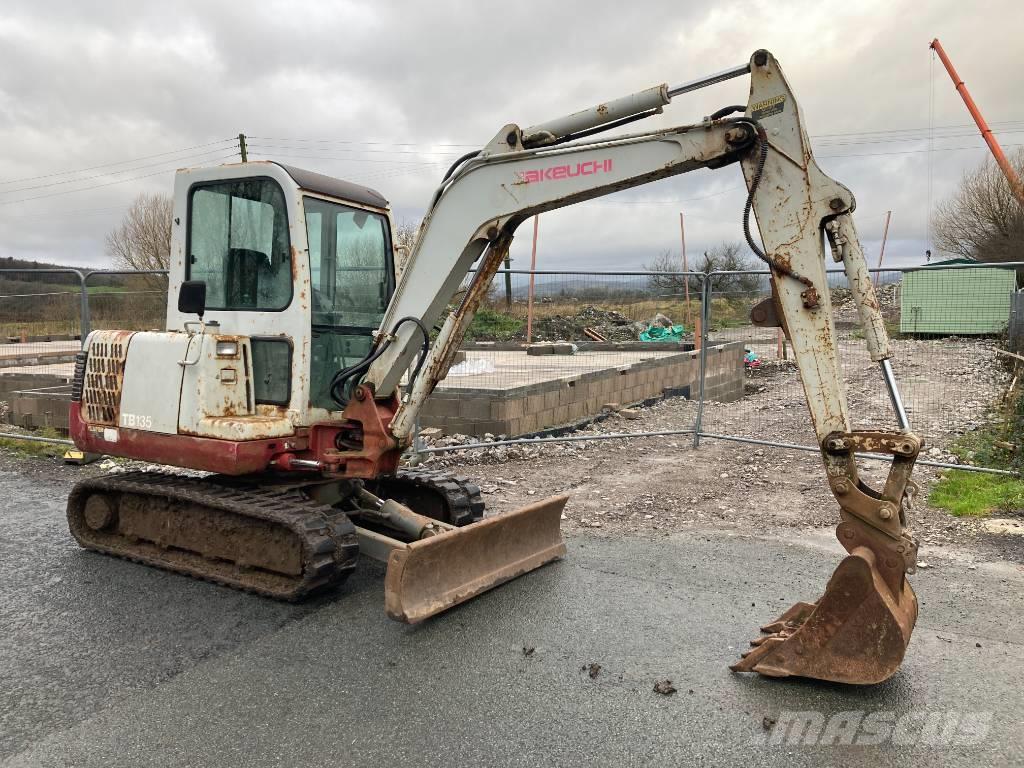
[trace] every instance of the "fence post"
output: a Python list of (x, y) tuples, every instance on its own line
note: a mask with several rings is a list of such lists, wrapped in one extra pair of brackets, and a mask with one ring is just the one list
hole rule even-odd
[(711, 290), (714, 273), (705, 273), (702, 278), (701, 289), (701, 305), (700, 310), (701, 316), (698, 394), (698, 405), (694, 428), (693, 445), (695, 449), (699, 447), (705, 394), (706, 360), (708, 336), (708, 329), (710, 322)]
[(423, 457), (422, 449), (425, 448), (420, 434), (421, 430), (420, 420), (418, 415), (414, 422), (412, 434), (411, 453), (408, 464), (415, 467), (422, 463)]
[(87, 337), (91, 330), (91, 322), (89, 302), (89, 297), (87, 287), (87, 280), (91, 272), (83, 272), (79, 270), (74, 270), (80, 279), (80, 329), (81, 343), (84, 350)]

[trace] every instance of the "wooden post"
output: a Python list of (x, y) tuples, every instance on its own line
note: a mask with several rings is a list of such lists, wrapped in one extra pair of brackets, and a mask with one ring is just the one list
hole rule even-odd
[(512, 306), (512, 287), (511, 264), (511, 259), (507, 255), (504, 260), (505, 276), (504, 282), (505, 288), (506, 308), (510, 310)]
[[(688, 265), (685, 242), (684, 216), (683, 212), (680, 212), (681, 253), (682, 257), (683, 271), (688, 273)], [(683, 279), (684, 289), (686, 325), (692, 327), (692, 323), (689, 294), (688, 286), (689, 276), (685, 275)]]
[(694, 349), (698, 351), (701, 349), (702, 343), (702, 326), (701, 313), (698, 313), (694, 327)]
[[(878, 264), (878, 269), (881, 269), (890, 221), (892, 212), (891, 211), (887, 211), (879, 257)], [(875, 287), (878, 287), (880, 279), (880, 272), (876, 272), (875, 277)]]
[(532, 330), (534, 310), (535, 275), (536, 267), (537, 246), (539, 223), (539, 216), (534, 215), (534, 223), (532, 245), (531, 264), (528, 295), (528, 310), (526, 339), (528, 343), (532, 342)]

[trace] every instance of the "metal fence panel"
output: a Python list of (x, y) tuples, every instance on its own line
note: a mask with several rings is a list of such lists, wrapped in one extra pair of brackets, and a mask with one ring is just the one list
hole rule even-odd
[[(631, 403), (668, 393), (685, 396), (691, 403), (692, 421), (680, 429), (693, 432), (695, 446), (703, 436), (756, 441), (781, 447), (817, 450), (797, 369), (780, 331), (752, 326), (749, 310), (770, 295), (769, 272), (698, 273), (592, 272), (500, 270), (466, 339), (464, 356), (434, 394), (435, 420), (454, 432), (471, 422), (466, 411), (490, 410), (475, 422), (506, 427), (505, 435), (535, 434), (593, 417), (605, 402)], [(1018, 265), (952, 264), (902, 270), (872, 270), (884, 318), (892, 340), (892, 362), (914, 430), (926, 438), (932, 460), (945, 461), (957, 437), (981, 425), (1007, 387), (1009, 375), (996, 359), (1001, 340), (1020, 344), (1024, 300), (1016, 289)], [(57, 403), (67, 398), (75, 354), (89, 329), (162, 330), (167, 304), (167, 273), (59, 270), (0, 270), (0, 420), (11, 421), (11, 403), (17, 403), (25, 426), (67, 427)], [(830, 269), (828, 278), (839, 354), (853, 428), (894, 428), (896, 423), (878, 365), (870, 361), (843, 271)], [(741, 401), (719, 402), (717, 351), (728, 344), (749, 352)], [(576, 354), (527, 354), (526, 340), (567, 343), (577, 346)], [(673, 326), (666, 342), (640, 341), (639, 332), (653, 323)], [(515, 411), (514, 398), (522, 398), (522, 418), (500, 421), (494, 413)], [(607, 371), (626, 377), (607, 388)]]
[(77, 270), (0, 270), (0, 343), (3, 347), (2, 359), (35, 355), (44, 356), (55, 349), (53, 342), (62, 341), (67, 343), (58, 346), (74, 348), (73, 342), (80, 336), (82, 299), (82, 275)]
[(168, 277), (166, 272), (104, 271), (90, 272), (85, 279), (89, 300), (89, 329), (162, 330), (167, 326), (165, 322), (167, 303)]
[[(979, 265), (967, 270), (940, 266), (909, 270), (872, 270), (891, 343), (892, 363), (914, 431), (926, 438), (931, 457), (945, 460), (958, 436), (980, 425), (1009, 382), (995, 352), (1009, 325), (1011, 297), (1014, 292), (1014, 271), (1001, 265)], [(752, 272), (739, 275), (709, 276), (709, 341), (736, 340), (750, 350), (746, 399), (740, 408), (724, 409), (706, 403), (701, 433), (767, 440), (773, 443), (794, 443), (810, 447), (816, 444), (797, 370), (779, 330), (758, 328), (744, 320), (753, 306), (770, 295), (767, 272)], [(844, 272), (837, 270), (828, 274), (836, 331), (836, 340), (852, 425), (856, 428), (898, 428), (878, 365), (870, 361)], [(930, 321), (907, 324), (905, 315), (910, 311)], [(939, 334), (934, 307), (946, 307)], [(906, 293), (908, 281), (918, 286), (909, 300)], [(925, 272), (927, 280), (913, 277)], [(927, 311), (914, 310), (925, 304)]]
[[(697, 355), (693, 352), (694, 326), (700, 316), (700, 274), (676, 273), (655, 275), (645, 272), (594, 273), (553, 271), (533, 272), (500, 270), (470, 328), (463, 348), (465, 359), (458, 362), (428, 400), (421, 418), (424, 427), (444, 426), (445, 430), (480, 436), (538, 434), (600, 416), (604, 404), (616, 403), (624, 405), (671, 394), (694, 399), (698, 388)], [(663, 341), (640, 341), (640, 333), (654, 321), (663, 326)], [(474, 275), (470, 274), (462, 286), (465, 291)], [(490, 408), (491, 418), (483, 414)]]
[(81, 346), (82, 311), (87, 306), (82, 273), (73, 269), (14, 270), (0, 270), (0, 421), (8, 423), (16, 422), (23, 426), (66, 429), (66, 402), (75, 357)]

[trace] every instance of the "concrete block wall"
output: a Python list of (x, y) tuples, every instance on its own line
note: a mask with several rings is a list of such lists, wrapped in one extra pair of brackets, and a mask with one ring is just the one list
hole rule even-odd
[(27, 427), (51, 426), (61, 430), (67, 430), (70, 402), (70, 389), (71, 377), (46, 374), (16, 373), (6, 373), (0, 370), (0, 400), (8, 404), (7, 422)]
[(69, 427), (70, 395), (48, 395), (42, 394), (37, 396), (17, 396), (8, 401), (9, 409), (7, 419), (9, 423), (28, 428), (51, 427), (66, 433)]
[(704, 391), (705, 399), (721, 402), (733, 402), (743, 397), (745, 381), (744, 356), (744, 345), (739, 341), (713, 347), (709, 347), (707, 351)]
[[(466, 434), (480, 436), (487, 434), (522, 435), (582, 421), (599, 414), (604, 403), (615, 402), (625, 405), (663, 396), (666, 391), (687, 392), (689, 397), (696, 398), (699, 390), (699, 353), (692, 351), (644, 360), (604, 370), (497, 391), (480, 389), (436, 390), (426, 402), (420, 418), (421, 426), (441, 428), (446, 434)], [(708, 349), (705, 397), (729, 403), (742, 397), (744, 384), (743, 343), (734, 342)]]
[(28, 351), (22, 354), (10, 355), (0, 358), (0, 368), (23, 367), (75, 362), (77, 353), (73, 351), (45, 352), (34, 352)]
[[(522, 435), (580, 422), (600, 414), (603, 405), (610, 402), (627, 405), (663, 396), (666, 391), (680, 392), (695, 400), (699, 391), (699, 352), (681, 351), (673, 354), (555, 380), (545, 381), (500, 391), (480, 389), (437, 390), (427, 401), (421, 416), (421, 426), (441, 428), (447, 434), (459, 433), (480, 436), (487, 434)], [(6, 400), (10, 407), (8, 418), (12, 423), (37, 426), (51, 425), (61, 429), (67, 429), (68, 394), (61, 387), (70, 383), (69, 376), (0, 373), (0, 400)], [(744, 386), (743, 343), (735, 342), (707, 348), (705, 398), (728, 403), (742, 397)]]

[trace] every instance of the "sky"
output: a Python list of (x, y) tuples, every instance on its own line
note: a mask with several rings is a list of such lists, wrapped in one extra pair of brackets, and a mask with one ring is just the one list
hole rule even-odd
[[(78, 265), (107, 266), (103, 240), (138, 193), (171, 192), (175, 167), (237, 161), (237, 134), (248, 135), (251, 159), (273, 159), (375, 187), (391, 201), (396, 220), (418, 220), (445, 169), (455, 157), (484, 144), (509, 122), (527, 126), (664, 82), (672, 85), (746, 62), (754, 49), (767, 48), (777, 56), (800, 102), (819, 165), (856, 194), (858, 230), (870, 262), (877, 261), (886, 211), (892, 211), (885, 265), (922, 264), (929, 208), (953, 193), (962, 174), (990, 157), (946, 73), (927, 46), (939, 37), (1006, 150), (1024, 145), (1024, 45), (1024, 4), (1017, 0), (897, 0), (832, 3), (793, 1), (718, 3), (570, 0), (554, 3), (433, 0), (429, 2), (229, 2), (182, 0), (157, 5), (123, 0), (5, 1), (0, 15), (0, 255)], [(689, 257), (724, 241), (740, 241), (744, 186), (737, 166), (699, 171), (540, 216), (537, 268), (587, 270), (638, 269), (665, 251), (680, 257), (679, 213), (684, 212)], [(674, 99), (662, 115), (629, 127), (653, 129), (696, 122), (722, 105), (746, 102), (748, 84), (741, 78)], [(513, 267), (528, 268), (532, 230), (524, 225), (512, 247)]]

